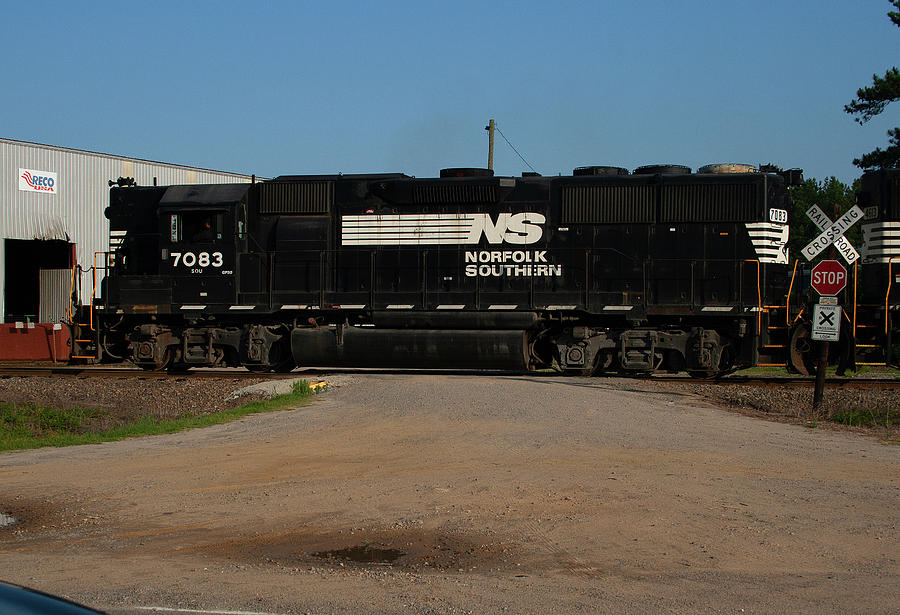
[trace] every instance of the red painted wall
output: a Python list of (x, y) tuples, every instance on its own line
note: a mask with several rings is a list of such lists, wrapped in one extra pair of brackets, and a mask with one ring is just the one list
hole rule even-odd
[(53, 331), (54, 325), (45, 323), (20, 323), (21, 328), (17, 328), (16, 323), (1, 323), (0, 328), (0, 360), (47, 360), (68, 361), (71, 347), (69, 329), (64, 324), (60, 330)]

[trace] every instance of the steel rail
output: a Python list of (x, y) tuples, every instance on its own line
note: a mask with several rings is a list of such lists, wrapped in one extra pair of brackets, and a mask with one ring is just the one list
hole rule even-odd
[(304, 374), (258, 373), (236, 369), (210, 369), (179, 371), (151, 371), (130, 367), (115, 368), (84, 366), (57, 366), (49, 367), (27, 366), (0, 366), (0, 378), (13, 377), (77, 377), (81, 378), (90, 377), (154, 379), (187, 378), (276, 379), (299, 378)]
[[(547, 371), (535, 372), (512, 372), (468, 370), (361, 369), (347, 368), (327, 369), (305, 368), (289, 373), (262, 373), (246, 371), (240, 368), (205, 368), (182, 371), (149, 371), (131, 367), (63, 366), (8, 366), (0, 366), (0, 378), (17, 377), (90, 377), (151, 379), (198, 378), (257, 379), (269, 380), (301, 378), (339, 373), (356, 374), (404, 374), (423, 373), (441, 375), (507, 375), (551, 378), (563, 376), (558, 372)], [(634, 375), (610, 374), (590, 379), (599, 383), (609, 378), (621, 378), (640, 381), (703, 385), (785, 387), (812, 387), (816, 381), (813, 377), (795, 376), (751, 376), (735, 375), (714, 379), (697, 379), (682, 375)], [(826, 386), (840, 388), (865, 388), (900, 389), (900, 379), (880, 378), (829, 378)]]
[[(680, 376), (650, 376), (648, 380), (659, 382), (704, 384), (709, 385), (735, 386), (786, 387), (813, 387), (815, 383), (815, 376), (773, 376), (769, 377), (757, 376), (742, 376), (738, 375), (715, 379), (696, 379)], [(837, 378), (827, 378), (826, 387), (862, 389), (866, 388), (889, 389), (900, 389), (900, 379), (892, 378), (852, 378), (841, 377)]]

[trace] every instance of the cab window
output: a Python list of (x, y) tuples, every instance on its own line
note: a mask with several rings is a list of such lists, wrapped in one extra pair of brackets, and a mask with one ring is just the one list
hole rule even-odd
[(210, 242), (223, 239), (223, 231), (224, 215), (220, 213), (199, 211), (186, 211), (170, 215), (170, 239), (172, 243)]

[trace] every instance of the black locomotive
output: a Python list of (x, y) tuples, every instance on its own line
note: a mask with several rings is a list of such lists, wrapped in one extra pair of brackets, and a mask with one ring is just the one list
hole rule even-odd
[(853, 290), (847, 292), (845, 305), (852, 305), (851, 331), (856, 348), (855, 355), (868, 362), (896, 364), (900, 359), (898, 331), (900, 324), (900, 169), (887, 169), (864, 173), (857, 196), (858, 205), (866, 211), (862, 227), (863, 239), (860, 262), (854, 267), (852, 280)]
[(785, 177), (797, 180), (799, 172), (762, 172), (733, 165), (713, 165), (696, 173), (683, 166), (646, 166), (632, 172), (616, 167), (581, 167), (568, 176), (497, 177), (485, 169), (444, 169), (438, 178), (415, 178), (400, 174), (285, 176), (250, 184), (111, 188), (108, 210), (112, 248), (100, 298), (94, 302), (90, 332), (76, 330), (75, 339), (94, 339), (98, 356), (124, 358), (148, 369), (243, 365), (254, 371), (279, 371), (301, 366), (527, 369), (555, 366), (576, 373), (682, 371), (705, 377), (756, 364), (770, 342), (770, 319), (784, 319), (791, 273), (787, 254), (789, 194)]

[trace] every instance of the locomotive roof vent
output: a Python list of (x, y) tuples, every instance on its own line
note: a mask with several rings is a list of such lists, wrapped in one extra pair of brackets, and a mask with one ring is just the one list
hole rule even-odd
[(683, 165), (669, 164), (657, 164), (655, 165), (647, 165), (636, 168), (633, 172), (635, 175), (658, 174), (664, 174), (668, 175), (677, 174), (691, 174), (691, 168)]
[(750, 173), (756, 173), (757, 169), (754, 165), (735, 163), (717, 163), (703, 166), (698, 169), (698, 173), (705, 174), (727, 174)]
[(585, 166), (581, 167), (578, 167), (573, 170), (573, 176), (592, 176), (615, 175), (628, 175), (629, 173), (628, 169), (615, 166)]
[(446, 168), (440, 170), (440, 178), (482, 177), (493, 177), (494, 173), (492, 169), (478, 168)]

